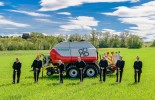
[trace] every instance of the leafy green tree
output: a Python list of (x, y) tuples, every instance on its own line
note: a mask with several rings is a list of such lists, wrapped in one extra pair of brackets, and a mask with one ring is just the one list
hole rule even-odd
[(71, 35), (70, 36), (68, 40), (74, 41), (78, 41), (82, 40), (82, 36), (80, 34), (76, 33)]
[(116, 35), (113, 34), (110, 39), (110, 44), (109, 42), (110, 47), (115, 48), (116, 48), (120, 47), (120, 43), (119, 36), (115, 34)]
[(126, 43), (127, 47), (130, 48), (141, 48), (143, 44), (143, 42), (141, 38), (139, 36), (135, 35), (131, 35), (127, 38)]
[(37, 38), (44, 38), (45, 37), (42, 33), (38, 32), (31, 32), (30, 35), (31, 39), (32, 37)]
[(151, 47), (155, 47), (155, 39), (152, 43)]
[(121, 32), (119, 36), (120, 38), (120, 47), (125, 48), (126, 48), (126, 39), (128, 38), (129, 34), (128, 32), (122, 32), (122, 34)]
[(62, 36), (64, 35), (59, 35), (56, 37), (58, 41), (59, 42), (65, 41), (64, 37)]
[(90, 41), (97, 49), (99, 47), (98, 34), (99, 33), (94, 30), (92, 30), (91, 35)]
[(106, 33), (102, 33), (100, 36), (100, 41), (99, 39), (100, 43), (99, 41), (99, 47), (102, 48), (106, 48), (110, 47), (110, 40), (111, 36), (110, 32), (104, 32)]

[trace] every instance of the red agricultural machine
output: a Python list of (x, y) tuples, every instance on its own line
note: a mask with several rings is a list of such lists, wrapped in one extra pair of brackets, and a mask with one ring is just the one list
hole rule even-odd
[[(58, 43), (55, 47), (51, 49), (50, 54), (51, 55), (43, 55), (42, 53), (43, 59), (43, 70), (47, 70), (47, 73), (46, 73), (48, 76), (59, 73), (58, 72), (58, 70), (56, 66), (54, 65), (57, 65), (57, 61), (60, 60), (65, 64), (65, 71), (67, 76), (73, 78), (78, 76), (78, 69), (75, 64), (75, 61), (76, 63), (78, 57), (81, 57), (82, 60), (86, 62), (86, 68), (84, 70), (84, 75), (87, 77), (92, 77), (96, 76), (99, 72), (98, 59), (98, 54), (96, 49), (91, 43), (83, 41), (80, 42), (62, 42)], [(114, 71), (110, 69), (109, 70), (112, 74)], [(111, 63), (109, 68), (114, 68), (113, 67), (113, 66), (111, 67)], [(108, 62), (110, 63), (109, 61)]]

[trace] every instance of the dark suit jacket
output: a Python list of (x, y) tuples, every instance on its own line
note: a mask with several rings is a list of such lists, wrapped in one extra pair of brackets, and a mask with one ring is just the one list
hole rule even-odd
[(42, 61), (40, 60), (34, 60), (31, 66), (31, 68), (32, 66), (34, 71), (36, 67), (37, 69), (38, 67), (39, 71), (42, 66)]
[(100, 60), (99, 64), (100, 68), (102, 68), (106, 69), (108, 67), (108, 63), (107, 60)]
[(62, 73), (64, 70), (64, 64), (59, 65), (58, 63), (57, 67), (60, 69), (60, 73)]
[(12, 68), (13, 66), (14, 72), (16, 69), (19, 73), (21, 70), (21, 63), (19, 61), (18, 63), (14, 62)]
[(138, 69), (141, 73), (142, 71), (142, 61), (135, 61), (134, 64), (134, 69)]
[(81, 62), (76, 62), (77, 69), (78, 68), (85, 68), (86, 67), (86, 63), (83, 61), (79, 61)]
[(125, 61), (124, 60), (120, 61), (122, 60), (118, 60), (116, 64), (116, 68), (121, 68), (119, 69), (123, 71), (123, 69), (125, 65)]

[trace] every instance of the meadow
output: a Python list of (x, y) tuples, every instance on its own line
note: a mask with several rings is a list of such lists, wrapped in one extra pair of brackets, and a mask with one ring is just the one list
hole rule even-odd
[[(58, 84), (59, 80), (59, 76), (57, 75), (49, 76), (51, 77), (46, 76), (45, 71), (44, 73), (44, 77), (42, 78), (40, 73), (40, 78), (38, 84), (34, 84), (33, 76), (33, 72), (31, 70), (31, 66), (32, 62), (35, 58), (38, 53), (48, 54), (50, 50), (42, 51), (1, 51), (0, 54), (0, 100), (60, 100), (58, 99), (67, 100), (155, 100), (155, 94), (154, 96), (155, 88), (155, 48), (130, 49), (124, 49), (120, 48), (112, 49), (108, 48), (110, 49), (99, 49), (99, 54), (103, 54), (105, 52), (110, 51), (121, 51), (121, 54), (126, 62), (123, 75), (122, 82), (123, 83), (117, 84), (115, 82), (116, 78), (115, 73), (112, 75), (108, 75), (105, 83), (100, 83), (99, 80), (99, 74), (97, 77), (93, 78), (86, 78), (84, 79), (84, 83), (80, 84), (78, 79), (64, 78), (64, 84), (60, 85)], [(12, 65), (15, 60), (16, 57), (19, 57), (21, 62), (22, 62), (22, 72), (20, 82), (19, 84), (12, 84)], [(134, 84), (134, 77), (133, 62), (134, 62), (137, 55), (141, 56), (140, 57), (143, 62), (143, 68), (141, 78), (141, 82), (137, 84)]]

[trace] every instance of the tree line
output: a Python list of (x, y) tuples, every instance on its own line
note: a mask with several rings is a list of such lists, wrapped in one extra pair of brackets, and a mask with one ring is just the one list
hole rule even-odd
[(3, 37), (0, 38), (0, 49), (1, 51), (8, 50), (48, 50), (52, 48), (53, 46), (57, 44), (59, 39), (57, 37), (51, 36), (46, 36), (41, 33), (36, 32), (32, 32), (28, 37)]
[(70, 35), (69, 40), (77, 41), (84, 40), (91, 42), (96, 48), (141, 48), (143, 45), (143, 41), (139, 36), (130, 34), (127, 32), (123, 32), (119, 34), (112, 34), (109, 32), (97, 32), (94, 30), (90, 33), (92, 34), (86, 34), (82, 35), (78, 34), (74, 34)]
[[(55, 46), (58, 43), (62, 41), (79, 41), (83, 40), (91, 42), (96, 48), (141, 48), (143, 45), (143, 41), (139, 36), (130, 34), (127, 32), (123, 32), (118, 35), (119, 34), (112, 34), (109, 32), (98, 32), (94, 30), (91, 30), (93, 31), (89, 34), (79, 34), (77, 33), (69, 35), (50, 36), (45, 36), (44, 34), (37, 32), (32, 32), (29, 34), (24, 34), (20, 37), (12, 37), (4, 36), (6, 37), (0, 36), (0, 51), (11, 50), (48, 50)], [(155, 46), (155, 41), (154, 41), (151, 46)]]

